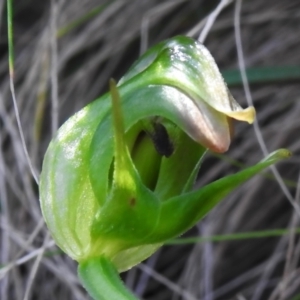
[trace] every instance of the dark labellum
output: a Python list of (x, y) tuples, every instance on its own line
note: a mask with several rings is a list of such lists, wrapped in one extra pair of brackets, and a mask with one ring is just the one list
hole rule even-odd
[(162, 124), (158, 123), (153, 123), (153, 131), (148, 133), (154, 144), (156, 151), (161, 155), (167, 157), (171, 156), (174, 151), (174, 147), (173, 144), (170, 139), (168, 133), (166, 129)]

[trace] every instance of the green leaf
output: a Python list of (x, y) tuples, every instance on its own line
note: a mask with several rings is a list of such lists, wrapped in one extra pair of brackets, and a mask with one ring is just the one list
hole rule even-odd
[[(300, 66), (267, 66), (263, 67), (249, 68), (246, 71), (247, 78), (250, 84), (261, 83), (265, 84), (268, 83), (284, 81), (299, 80), (300, 78)], [(242, 83), (241, 73), (240, 70), (225, 70), (221, 72), (226, 82), (230, 86), (237, 85), (241, 85)]]

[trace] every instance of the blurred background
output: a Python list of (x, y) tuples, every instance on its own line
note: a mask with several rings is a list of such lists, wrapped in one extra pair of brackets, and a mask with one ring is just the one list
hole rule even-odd
[[(60, 125), (78, 110), (107, 91), (109, 77), (119, 79), (136, 59), (149, 47), (167, 38), (180, 34), (189, 35), (204, 42), (215, 58), (235, 98), (244, 108), (253, 102), (257, 112), (257, 123), (252, 126), (240, 123), (235, 125), (235, 137), (230, 149), (225, 155), (219, 156), (209, 153), (200, 171), (197, 187), (239, 170), (260, 160), (268, 153), (283, 147), (293, 151), (293, 157), (251, 180), (229, 196), (184, 237), (231, 235), (223, 240), (165, 246), (145, 262), (122, 275), (125, 282), (141, 299), (150, 300), (220, 300), (224, 299), (259, 300), (300, 299), (300, 277), (299, 260), (300, 252), (299, 227), (300, 109), (300, 0), (246, 0), (242, 1), (188, 0), (118, 0), (114, 1), (94, 0), (23, 0), (14, 2), (15, 88), (22, 129), (34, 170), (39, 175), (44, 154), (53, 134)], [(1, 204), (0, 253), (1, 264), (0, 300), (52, 299), (79, 300), (89, 298), (77, 279), (75, 262), (62, 254), (51, 239), (41, 218), (38, 196), (38, 188), (31, 174), (22, 146), (9, 85), (6, 4), (1, 0), (0, 5), (0, 197)], [(286, 234), (277, 237), (247, 238), (245, 232), (273, 230), (286, 229)]]

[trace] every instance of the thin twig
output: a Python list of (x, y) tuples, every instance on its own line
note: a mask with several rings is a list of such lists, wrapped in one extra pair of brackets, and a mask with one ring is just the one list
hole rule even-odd
[[(253, 106), (253, 101), (251, 93), (246, 74), (244, 56), (243, 52), (241, 35), (240, 26), (240, 18), (241, 12), (242, 0), (236, 0), (234, 18), (235, 37), (238, 56), (238, 61), (243, 83), (244, 91), (246, 96), (247, 102), (249, 106)], [(289, 192), (276, 168), (277, 167), (272, 166), (271, 169), (281, 189), (290, 203), (297, 213), (300, 217), (300, 209)], [(265, 157), (269, 154), (266, 145), (262, 136), (260, 128), (257, 119), (254, 123), (254, 129), (256, 138), (263, 153)], [(271, 274), (272, 267), (270, 267), (268, 272), (264, 272), (265, 277), (263, 281), (262, 280), (254, 294), (253, 299), (259, 299), (262, 292), (267, 281), (265, 280), (268, 275)], [(278, 244), (278, 249), (282, 247), (284, 240)], [(269, 261), (271, 262), (271, 258)]]
[(217, 17), (225, 7), (229, 5), (233, 0), (222, 0), (218, 5), (211, 13), (208, 18), (206, 23), (198, 38), (198, 40), (203, 44), (207, 36)]
[[(238, 56), (239, 67), (241, 74), (246, 98), (249, 106), (254, 106), (249, 84), (247, 78), (245, 64), (243, 51), (240, 28), (240, 16), (241, 10), (242, 0), (236, 0), (235, 13), (234, 21), (235, 27), (235, 37)], [(300, 218), (300, 208), (293, 198), (286, 186), (280, 174), (275, 166), (271, 166), (270, 168), (274, 175), (281, 189), (288, 200), (297, 213)], [(253, 124), (256, 137), (264, 156), (266, 156), (269, 154), (259, 126), (257, 118)]]
[[(10, 224), (10, 213), (8, 203), (8, 198), (5, 180), (4, 172), (0, 172), (0, 186), (1, 208), (1, 218), (0, 220), (1, 224)], [(2, 229), (1, 240), (2, 247), (0, 257), (0, 261), (2, 265), (5, 265), (9, 259), (10, 246), (10, 242), (8, 232)], [(7, 300), (8, 298), (9, 277), (7, 277), (2, 280), (0, 288), (1, 289), (0, 294), (2, 300)], [(5, 170), (3, 155), (2, 150), (2, 134), (0, 131), (0, 163), (1, 169)]]
[(138, 264), (138, 268), (149, 274), (151, 276), (157, 281), (161, 283), (174, 292), (182, 296), (187, 300), (197, 300), (197, 298), (187, 291), (181, 288), (177, 285), (172, 282), (168, 279), (157, 272), (153, 269), (144, 264), (140, 264), (139, 266)]
[(31, 269), (26, 287), (25, 294), (23, 300), (28, 300), (30, 295), (31, 289), (33, 285), (36, 275), (42, 259), (45, 251), (49, 242), (50, 238), (50, 233), (48, 232), (44, 240), (43, 246), (42, 247), (39, 252)]
[(51, 0), (51, 10), (50, 27), (51, 37), (50, 41), (51, 45), (51, 104), (52, 120), (51, 124), (52, 132), (53, 137), (58, 129), (59, 119), (59, 111), (58, 88), (58, 73), (57, 40), (57, 27), (58, 5), (55, 0)]
[(13, 36), (13, 23), (12, 21), (13, 17), (12, 0), (7, 0), (7, 8), (8, 30), (8, 40), (9, 62), (9, 74), (10, 89), (14, 107), (17, 123), (20, 136), (24, 153), (29, 167), (32, 175), (37, 185), (39, 184), (38, 176), (37, 176), (36, 172), (33, 167), (28, 151), (26, 144), (22, 127), (16, 98), (14, 86), (14, 59)]
[[(273, 292), (270, 297), (269, 300), (275, 300), (278, 296), (280, 300), (281, 300), (285, 299), (285, 295), (287, 287), (289, 280), (289, 275), (292, 271), (291, 266), (292, 268), (292, 260), (295, 246), (296, 230), (297, 224), (299, 220), (299, 218), (295, 211), (294, 212), (292, 218), (288, 243), (288, 247), (286, 253), (286, 258), (283, 275), (281, 282), (279, 283), (277, 287)], [(298, 202), (300, 194), (300, 173), (298, 179), (298, 184), (295, 197), (296, 201)]]
[(140, 35), (141, 35), (140, 51), (140, 55), (144, 53), (147, 49), (148, 48), (148, 44), (149, 26), (150, 20), (153, 16), (157, 16), (157, 14), (161, 14), (162, 12), (166, 12), (173, 8), (175, 6), (183, 2), (185, 2), (188, 0), (174, 0), (164, 3), (162, 3), (149, 10), (143, 17), (141, 25)]

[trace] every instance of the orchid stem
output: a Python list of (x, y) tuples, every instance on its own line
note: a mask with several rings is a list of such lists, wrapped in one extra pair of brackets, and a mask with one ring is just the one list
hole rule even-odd
[(138, 300), (125, 286), (120, 277), (115, 267), (109, 260), (104, 257), (100, 257), (96, 258), (91, 258), (86, 261), (79, 263), (78, 272), (79, 277), (84, 287), (88, 292), (93, 299), (98, 300)]

